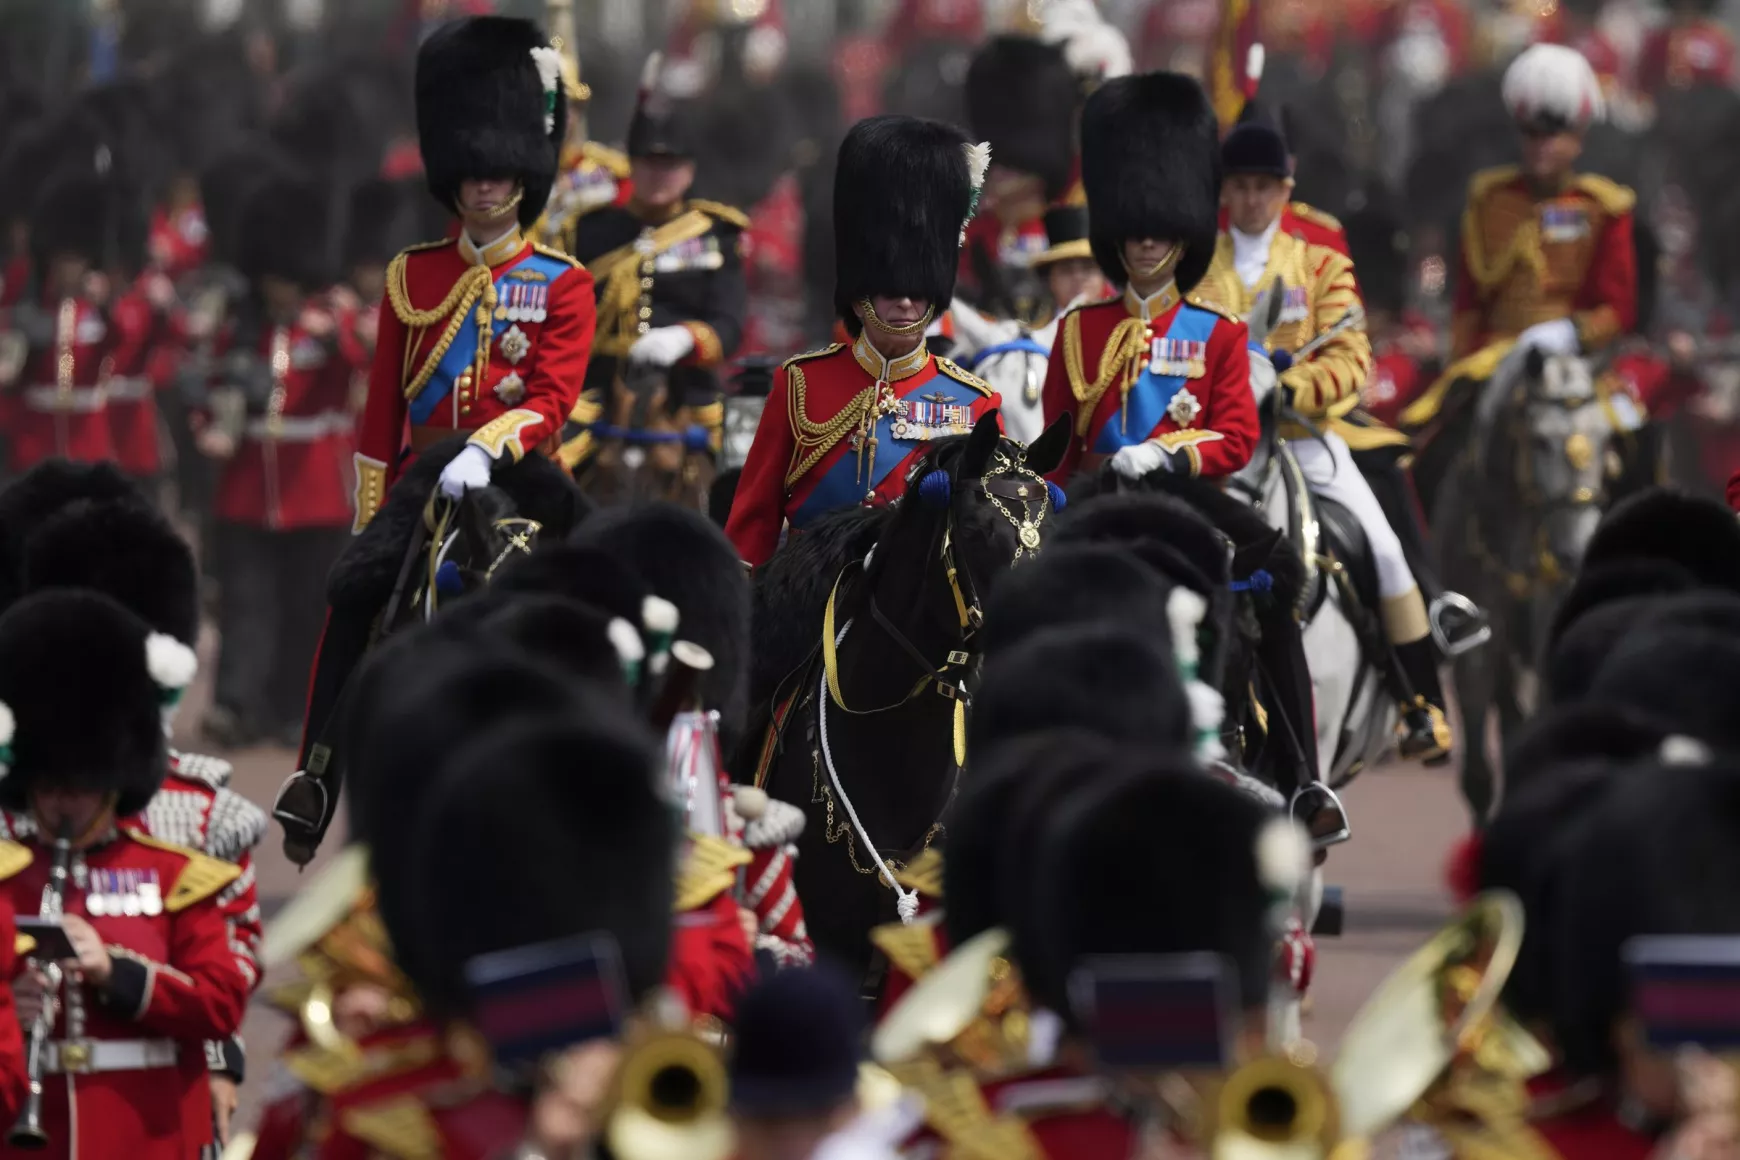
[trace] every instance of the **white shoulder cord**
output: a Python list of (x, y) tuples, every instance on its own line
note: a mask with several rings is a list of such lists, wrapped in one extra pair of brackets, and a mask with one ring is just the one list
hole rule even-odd
[[(827, 705), (830, 699), (825, 671), (819, 681), (817, 696), (819, 733), (822, 756), (833, 793), (846, 814), (857, 837), (871, 857), (883, 879), (887, 881), (897, 896), (897, 912), (903, 924), (910, 924), (917, 915), (919, 899), (916, 891), (903, 889), (879, 853), (859, 820), (838, 776), (831, 753), (827, 720)], [(843, 641), (853, 622), (849, 619), (839, 630), (835, 643), (836, 650)]]

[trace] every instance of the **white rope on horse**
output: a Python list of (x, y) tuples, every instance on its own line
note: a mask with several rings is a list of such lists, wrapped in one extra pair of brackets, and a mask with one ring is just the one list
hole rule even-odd
[[(818, 723), (822, 756), (833, 794), (845, 812), (856, 836), (868, 852), (882, 878), (890, 885), (897, 897), (897, 911), (902, 924), (910, 924), (917, 916), (919, 899), (916, 891), (903, 889), (883, 859), (861, 823), (837, 773), (831, 752), (827, 719), (827, 705), (830, 699), (825, 670), (817, 686)], [(839, 629), (834, 643), (837, 650), (854, 622), (849, 620)]]

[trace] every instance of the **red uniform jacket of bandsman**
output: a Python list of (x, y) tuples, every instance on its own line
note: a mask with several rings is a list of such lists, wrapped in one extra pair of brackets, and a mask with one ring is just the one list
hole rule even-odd
[(179, 211), (160, 208), (154, 212), (149, 233), (149, 249), (153, 266), (172, 280), (178, 280), (205, 265), (209, 251), (209, 231), (202, 206), (195, 204)]
[[(0, 1114), (8, 1125), (12, 1123), (23, 1103), (28, 1085), (22, 1035), (10, 986), (0, 987)], [(11, 980), (17, 966), (15, 910), (12, 891), (5, 888), (4, 879), (10, 875), (0, 867), (0, 971), (5, 972), (0, 977)], [(27, 865), (21, 858), (13, 858), (13, 875)]]
[(1698, 19), (1688, 23), (1658, 30), (1646, 44), (1639, 67), (1640, 85), (1644, 91), (1653, 94), (1664, 88), (1689, 88), (1701, 84), (1731, 86), (1735, 78), (1735, 43), (1727, 30), (1716, 20)]
[[(111, 949), (115, 973), (103, 992), (77, 981), (69, 982), (53, 1038), (133, 1045), (156, 1052), (173, 1043), (175, 1061), (139, 1068), (47, 1075), (42, 1121), (52, 1144), (47, 1154), (77, 1160), (187, 1160), (211, 1140), (212, 1113), (204, 1041), (231, 1036), (241, 1024), (249, 988), (230, 949), (225, 919), (214, 896), (240, 875), (235, 866), (123, 830), (114, 838), (74, 856), (74, 878), (64, 899), (64, 913), (85, 916)], [(161, 905), (133, 915), (92, 915), (87, 900), (104, 875), (109, 883), (156, 882)], [(14, 909), (36, 914), (50, 870), (50, 859), (39, 848), (30, 864), (6, 882)], [(0, 1157), (21, 1153), (0, 1147)]]
[(31, 349), (14, 389), (9, 419), (12, 470), (21, 473), (45, 459), (59, 457), (88, 463), (114, 459), (114, 448), (103, 386), (114, 341), (113, 330), (103, 310), (93, 302), (79, 298), (69, 298), (42, 303), (53, 326), (53, 340), (46, 346)]
[(116, 300), (109, 314), (114, 333), (113, 351), (104, 384), (115, 457), (123, 471), (140, 478), (154, 477), (162, 470), (157, 393), (167, 387), (175, 372), (179, 348), (184, 336), (175, 314), (152, 300), (167, 302), (174, 293), (166, 275), (154, 270), (145, 272), (129, 290)]
[[(484, 255), (491, 277), (486, 290), (475, 279), (469, 241), (449, 239), (408, 250), (388, 268), (388, 300), (382, 305), (357, 456), (357, 526), (367, 523), (401, 468), (403, 453), (459, 432), (472, 432), (471, 443), (515, 460), (556, 440), (578, 397), (586, 372), (596, 320), (593, 278), (577, 261), (529, 242), (492, 244)], [(481, 317), (489, 323), (481, 379), (471, 369), (457, 377), (421, 423), (415, 419), (416, 400), (424, 390), (441, 389), (440, 357), (454, 346), (477, 351)], [(535, 316), (506, 317), (515, 294), (536, 295)], [(497, 301), (493, 319), (485, 303)]]
[(234, 456), (224, 464), (217, 490), (215, 514), (220, 521), (263, 528), (345, 527), (351, 525), (355, 418), (351, 406), (353, 373), (367, 361), (350, 317), (315, 299), (289, 324), (263, 327), (253, 352), (271, 368), (272, 388), (265, 405), (251, 404)]
[[(786, 523), (798, 528), (823, 511), (807, 503), (827, 477), (847, 457), (861, 458), (875, 449), (855, 435), (859, 425), (846, 412), (862, 412), (878, 381), (879, 358), (863, 338), (851, 346), (838, 345), (788, 361), (777, 373), (744, 467), (725, 532), (746, 562), (757, 567), (774, 554)], [(980, 380), (921, 346), (911, 355), (893, 361), (886, 387), (906, 406), (938, 391), (939, 376), (967, 388), (959, 396), (972, 400), (957, 433), (965, 434), (981, 415), (996, 408), (995, 392)], [(881, 477), (862, 480), (865, 494), (852, 495), (842, 507), (854, 502), (887, 504), (905, 492), (908, 471), (930, 447), (926, 440), (901, 441), (892, 467), (882, 473), (891, 453), (885, 446), (876, 455), (871, 467)]]
[[(1177, 300), (1160, 307), (1146, 326), (1130, 291), (1123, 298), (1081, 307), (1064, 316), (1048, 368), (1041, 401), (1047, 426), (1066, 413), (1074, 416), (1074, 434), (1061, 466), (1049, 477), (1063, 484), (1079, 469), (1095, 469), (1106, 457), (1092, 450), (1103, 428), (1116, 420), (1124, 400), (1123, 381), (1147, 363), (1153, 340), (1165, 337), (1180, 309), (1202, 309)], [(1207, 340), (1201, 376), (1189, 378), (1187, 389), (1198, 398), (1199, 410), (1186, 422), (1180, 423), (1171, 407), (1152, 431), (1127, 433), (1134, 440), (1150, 439), (1185, 454), (1192, 474), (1215, 479), (1236, 472), (1248, 463), (1261, 430), (1249, 382), (1248, 328), (1224, 315), (1219, 316)]]

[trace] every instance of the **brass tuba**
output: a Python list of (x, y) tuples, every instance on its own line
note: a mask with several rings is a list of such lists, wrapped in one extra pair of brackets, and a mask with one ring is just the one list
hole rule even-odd
[(719, 1044), (713, 1043), (691, 1024), (680, 1002), (668, 994), (654, 999), (642, 1024), (629, 1033), (616, 1078), (605, 1135), (612, 1155), (622, 1160), (725, 1160), (735, 1148), (734, 1134), (727, 1117), (728, 1079)]

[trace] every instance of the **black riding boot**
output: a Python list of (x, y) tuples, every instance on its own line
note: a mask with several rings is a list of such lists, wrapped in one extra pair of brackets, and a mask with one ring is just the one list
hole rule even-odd
[(1404, 734), (1400, 746), (1401, 756), (1407, 759), (1419, 759), (1430, 765), (1441, 763), (1449, 758), (1452, 740), (1444, 710), (1444, 698), (1438, 674), (1438, 653), (1432, 638), (1427, 636), (1407, 643), (1392, 645), (1401, 675), (1407, 686), (1402, 705)]

